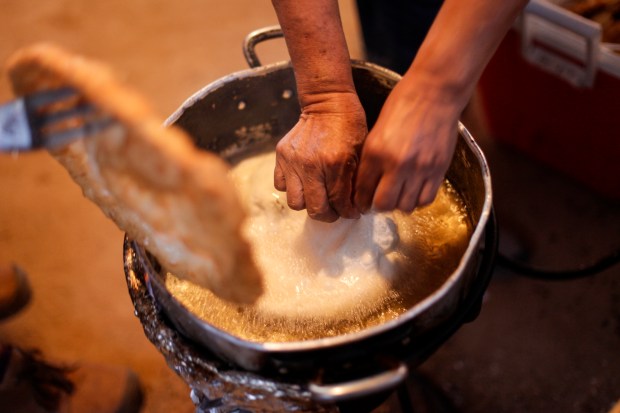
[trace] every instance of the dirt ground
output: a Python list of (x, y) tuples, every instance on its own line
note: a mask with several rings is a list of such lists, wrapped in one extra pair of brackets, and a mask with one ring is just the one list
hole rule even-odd
[[(188, 389), (144, 336), (129, 299), (123, 273), (122, 258), (123, 233), (83, 196), (64, 170), (45, 152), (18, 155), (0, 154), (0, 262), (16, 262), (28, 272), (35, 295), (30, 305), (19, 315), (0, 324), (0, 340), (41, 349), (52, 361), (119, 364), (136, 370), (146, 389), (145, 413), (193, 412)], [(520, 278), (500, 267), (486, 297), (482, 314), (477, 321), (465, 327), (420, 369), (441, 387), (457, 411), (482, 413), (553, 412), (606, 412), (620, 396), (620, 272), (617, 266), (593, 278), (562, 283), (550, 283)], [(269, 0), (178, 0), (174, 1), (154, 0), (0, 0), (0, 63), (18, 48), (40, 41), (51, 41), (110, 64), (118, 74), (147, 96), (164, 119), (194, 91), (223, 76), (248, 67), (240, 51), (243, 38), (254, 29), (277, 23)], [(525, 230), (534, 241), (534, 258), (553, 265), (572, 266), (583, 258), (587, 261), (620, 245), (620, 217), (618, 204), (605, 202), (539, 166), (526, 162), (511, 152), (499, 149), (486, 142), (493, 177), (499, 218)], [(363, 56), (353, 0), (340, 1), (352, 57)], [(283, 41), (274, 41), (257, 48), (263, 62), (286, 59)], [(13, 98), (4, 72), (0, 77), (0, 102)], [(473, 122), (474, 136), (484, 138), (483, 125)]]
[[(186, 385), (167, 367), (163, 358), (145, 338), (140, 324), (134, 316), (123, 274), (121, 231), (84, 197), (65, 171), (45, 152), (18, 155), (0, 154), (0, 262), (16, 262), (28, 272), (34, 291), (34, 299), (24, 312), (0, 325), (0, 339), (23, 346), (40, 348), (50, 359), (65, 362), (95, 362), (126, 365), (138, 373), (146, 389), (145, 412), (192, 412), (193, 408)], [(2, 65), (13, 51), (36, 42), (54, 42), (75, 51), (110, 64), (119, 75), (149, 98), (163, 119), (199, 88), (225, 75), (248, 68), (241, 49), (243, 39), (251, 30), (278, 23), (269, 0), (237, 0), (225, 2), (210, 0), (128, 0), (97, 0), (86, 2), (79, 0), (2, 0), (0, 17), (0, 61)], [(256, 49), (264, 62), (283, 60), (287, 55), (282, 41), (275, 40)], [(357, 35), (351, 2), (343, 2), (343, 12), (348, 34)], [(5, 73), (0, 78), (0, 101), (9, 100), (12, 96)]]

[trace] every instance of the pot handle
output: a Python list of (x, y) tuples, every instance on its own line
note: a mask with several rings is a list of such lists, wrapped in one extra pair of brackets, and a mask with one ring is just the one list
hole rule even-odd
[(248, 34), (244, 40), (243, 47), (243, 53), (250, 68), (255, 68), (261, 66), (261, 63), (255, 51), (255, 47), (257, 44), (266, 40), (283, 37), (283, 33), (279, 25), (274, 25), (255, 30)]
[(312, 395), (314, 400), (322, 402), (334, 403), (370, 395), (397, 387), (408, 376), (408, 368), (402, 361), (398, 366), (390, 370), (368, 377), (343, 383), (324, 385), (313, 382), (309, 383), (308, 388)]

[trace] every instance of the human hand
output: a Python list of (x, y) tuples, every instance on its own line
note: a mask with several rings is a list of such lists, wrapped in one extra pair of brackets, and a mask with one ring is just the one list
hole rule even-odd
[(394, 89), (386, 101), (375, 125), (370, 132), (364, 144), (356, 179), (355, 204), (361, 212), (366, 212), (373, 207), (379, 211), (398, 209), (410, 214), (417, 206), (425, 206), (433, 201), (451, 161), (457, 138), (457, 124), (462, 105), (458, 100), (444, 94), (410, 83), (410, 79), (404, 78)]
[(281, 139), (276, 148), (276, 164), (274, 172), (274, 183), (276, 190), (287, 191), (287, 203), (292, 210), (306, 209), (311, 218), (326, 222), (336, 221), (339, 217), (350, 218), (359, 218), (359, 212), (352, 202), (353, 180), (358, 164), (360, 150), (367, 133), (365, 113), (355, 93), (328, 93), (312, 96), (311, 103), (305, 105), (299, 120), (289, 133)]

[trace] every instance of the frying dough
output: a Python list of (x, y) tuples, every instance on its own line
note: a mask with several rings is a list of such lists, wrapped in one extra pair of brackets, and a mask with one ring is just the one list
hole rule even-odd
[(252, 260), (250, 247), (240, 232), (245, 214), (229, 179), (227, 164), (217, 156), (196, 148), (189, 137), (180, 128), (162, 128), (163, 120), (156, 115), (141, 95), (120, 83), (106, 66), (75, 55), (53, 45), (41, 44), (16, 52), (10, 60), (8, 68), (15, 94), (22, 95), (69, 86), (76, 90), (84, 101), (91, 102), (118, 121), (117, 125), (86, 139), (79, 140), (51, 152), (82, 188), (84, 194), (124, 231), (154, 254), (162, 265), (179, 276), (206, 287), (222, 298), (239, 303), (253, 303), (262, 291), (261, 277)]
[(232, 175), (249, 215), (243, 231), (253, 245), (256, 261), (263, 275), (265, 283), (265, 292), (258, 300), (256, 309), (262, 316), (298, 319), (319, 318), (325, 320), (334, 319), (356, 312), (360, 314), (380, 306), (390, 294), (391, 281), (395, 271), (395, 254), (391, 254), (398, 241), (397, 227), (389, 214), (367, 214), (356, 220), (340, 219), (333, 223), (320, 222), (309, 218), (306, 211), (294, 211), (287, 206), (284, 193), (277, 192), (273, 187), (273, 173), (275, 162), (275, 151), (244, 159), (232, 169)]

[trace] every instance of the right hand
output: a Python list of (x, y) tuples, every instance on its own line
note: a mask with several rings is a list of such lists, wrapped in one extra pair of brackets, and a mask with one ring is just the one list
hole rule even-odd
[(373, 208), (377, 211), (389, 211), (397, 209), (410, 214), (416, 207), (430, 204), (434, 199), (449, 166), (456, 144), (458, 118), (464, 105), (459, 97), (430, 83), (420, 82), (417, 78), (406, 75), (389, 95), (373, 128), (370, 132), (364, 145), (356, 180), (355, 203), (363, 214)]
[(292, 210), (306, 209), (311, 218), (326, 222), (336, 221), (339, 217), (350, 218), (359, 218), (360, 214), (352, 202), (353, 180), (358, 166), (360, 151), (367, 133), (365, 113), (356, 94), (348, 92), (334, 92), (311, 96), (311, 102), (303, 107), (299, 121), (276, 146), (276, 164), (274, 174), (274, 184), (276, 189), (287, 193), (287, 203)]

